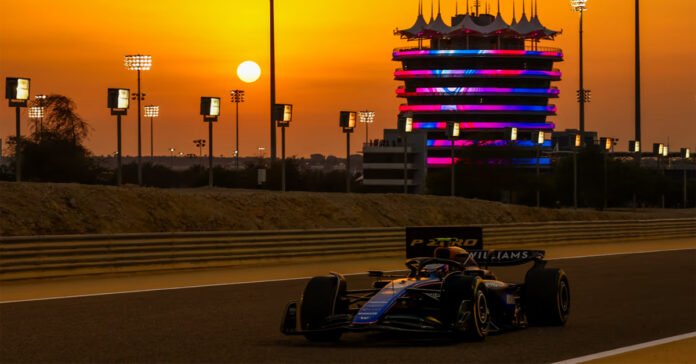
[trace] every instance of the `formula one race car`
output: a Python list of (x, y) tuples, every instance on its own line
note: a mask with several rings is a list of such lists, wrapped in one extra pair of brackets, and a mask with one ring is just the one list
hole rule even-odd
[[(570, 290), (568, 278), (562, 269), (545, 267), (544, 250), (484, 250), (481, 228), (407, 228), (407, 275), (402, 277), (386, 277), (383, 272), (371, 271), (370, 276), (378, 278), (370, 289), (348, 290), (345, 278), (337, 273), (312, 278), (308, 283), (299, 302), (292, 302), (287, 305), (281, 325), (281, 332), (287, 335), (304, 335), (309, 341), (337, 341), (345, 331), (386, 331), (446, 333), (458, 338), (479, 340), (492, 333), (534, 325), (565, 325), (570, 311)], [(488, 267), (517, 265), (529, 262), (534, 264), (526, 273), (523, 284), (498, 281)]]

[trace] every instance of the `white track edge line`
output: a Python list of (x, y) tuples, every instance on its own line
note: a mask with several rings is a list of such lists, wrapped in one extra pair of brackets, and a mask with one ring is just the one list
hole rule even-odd
[[(51, 297), (32, 299), (4, 301), (0, 301), (0, 305), (5, 304), (28, 302), (53, 300), (104, 296), (111, 295), (139, 293), (165, 291), (186, 289), (190, 289), (214, 287), (266, 283), (300, 280), (309, 279), (312, 277), (293, 277), (291, 278), (285, 278), (266, 280), (262, 280), (235, 282), (222, 283), (198, 285), (160, 288), (136, 290), (109, 292), (90, 294)], [(610, 253), (604, 254), (564, 257), (549, 259), (547, 261), (579, 259), (624, 255), (644, 254), (679, 251), (696, 250), (696, 248), (675, 248), (677, 249), (656, 250), (633, 252)], [(363, 275), (369, 272), (354, 272), (356, 273), (341, 274), (345, 276)], [(386, 271), (385, 273), (404, 271), (403, 269)]]
[(660, 339), (615, 349), (570, 359), (565, 360), (553, 363), (554, 364), (576, 364), (598, 359), (609, 357), (630, 352), (674, 342), (688, 339), (696, 337), (696, 331), (683, 334)]

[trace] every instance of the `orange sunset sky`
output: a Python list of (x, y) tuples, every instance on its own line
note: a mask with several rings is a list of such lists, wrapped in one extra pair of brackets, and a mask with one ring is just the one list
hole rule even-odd
[[(207, 128), (198, 114), (199, 96), (220, 96), (223, 100), (221, 120), (215, 126), (215, 155), (232, 156), (234, 149), (234, 106), (229, 100), (229, 89), (240, 88), (246, 90), (246, 103), (240, 105), (240, 155), (257, 155), (257, 147), (269, 148), (269, 1), (241, 1), (73, 0), (24, 2), (0, 0), (0, 77), (30, 77), (32, 95), (58, 93), (76, 100), (79, 114), (94, 127), (86, 145), (98, 156), (116, 151), (115, 120), (106, 107), (106, 89), (112, 87), (136, 88), (136, 73), (123, 68), (124, 54), (152, 54), (153, 69), (143, 73), (143, 92), (148, 94), (144, 104), (160, 105), (160, 118), (155, 120), (155, 154), (168, 155), (170, 146), (183, 153), (198, 153), (192, 139), (207, 138)], [(413, 45), (393, 35), (394, 28), (410, 28), (416, 17), (418, 0), (358, 0), (352, 1), (276, 0), (276, 22), (277, 102), (294, 104), (294, 120), (287, 134), (287, 155), (307, 156), (312, 153), (344, 155), (345, 139), (338, 126), (338, 110), (375, 110), (378, 116), (370, 128), (370, 138), (380, 137), (382, 129), (395, 127), (399, 102), (393, 90), (400, 84), (393, 80), (393, 71), (400, 66), (391, 60), (392, 48)], [(696, 150), (696, 0), (641, 0), (641, 18), (643, 151), (649, 151), (651, 142), (669, 142), (672, 151), (685, 146)], [(626, 150), (628, 140), (633, 138), (634, 112), (633, 90), (634, 0), (589, 0), (584, 20), (585, 36), (585, 87), (592, 90), (592, 102), (586, 106), (586, 129), (620, 138), (618, 150)], [(559, 130), (578, 127), (578, 110), (574, 92), (578, 87), (578, 14), (571, 11), (568, 0), (539, 0), (538, 7), (542, 24), (564, 32), (554, 41), (540, 44), (564, 49), (565, 61), (556, 65), (563, 72), (562, 81), (555, 84), (561, 89), (561, 99), (551, 101), (558, 105), (558, 115), (550, 118)], [(236, 66), (244, 60), (255, 60), (262, 68), (262, 77), (254, 84), (245, 84), (236, 77)], [(124, 120), (124, 155), (136, 155), (136, 112), (133, 108)], [(0, 105), (0, 139), (14, 134), (14, 109)], [(442, 13), (448, 23), (455, 10), (455, 0), (441, 0)], [(149, 120), (143, 119), (143, 155), (149, 155)], [(512, 0), (501, 0), (503, 18), (510, 23), (512, 15)], [(359, 124), (351, 149), (356, 151), (365, 137), (365, 129)], [(29, 132), (26, 110), (22, 114), (23, 133)], [(522, 0), (516, 0), (517, 16), (521, 14)], [(458, 0), (461, 13), (467, 2)], [(425, 0), (427, 18), (431, 2)], [(497, 7), (495, 0), (490, 2), (494, 13)]]

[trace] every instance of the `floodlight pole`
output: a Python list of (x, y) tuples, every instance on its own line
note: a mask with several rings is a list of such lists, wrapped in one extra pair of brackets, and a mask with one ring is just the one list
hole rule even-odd
[[(665, 193), (665, 189), (664, 182), (661, 189), (661, 208), (666, 208)], [(663, 164), (661, 168), (659, 167), (661, 171), (661, 176), (665, 176), (666, 171), (666, 167), (669, 166), (669, 155), (667, 154), (666, 158), (666, 162), (664, 163)], [(659, 158), (658, 156), (658, 162), (660, 159)]]
[(275, 161), (276, 157), (276, 127), (275, 123), (274, 110), (276, 102), (276, 83), (275, 60), (275, 37), (274, 14), (274, 0), (270, 0), (270, 112), (270, 133), (271, 163)]
[[(641, 104), (640, 89), (641, 84), (640, 77), (640, 53), (639, 10), (639, 0), (635, 0), (635, 140), (639, 142), (641, 141)], [(638, 160), (642, 157), (639, 151), (637, 154)]]
[(286, 169), (285, 146), (285, 124), (284, 122), (281, 126), (281, 156), (282, 160), (281, 165), (282, 170), (281, 185), (281, 191), (284, 192), (286, 191)]
[(369, 135), (368, 131), (369, 127), (368, 122), (365, 122), (366, 136), (365, 143), (366, 145), (369, 141)]
[(209, 187), (213, 187), (213, 123), (214, 122), (210, 121), (208, 122), (209, 126)]
[(235, 101), (236, 106), (235, 119), (235, 169), (239, 171), (239, 102)]
[(151, 153), (151, 158), (153, 161), (154, 163), (154, 132), (153, 121), (154, 117), (151, 116), (150, 119), (150, 136), (151, 141), (150, 145)]
[(21, 167), (22, 163), (21, 140), (21, 123), (20, 119), (21, 117), (20, 106), (16, 106), (16, 132), (15, 155), (15, 159), (16, 167), (15, 165), (16, 182), (21, 182), (22, 178), (22, 169)]
[(141, 123), (141, 71), (138, 66), (137, 73), (137, 108), (138, 112), (137, 117), (137, 124), (138, 132), (137, 134), (138, 144), (137, 171), (138, 185), (143, 185), (142, 166), (142, 162)]
[(455, 161), (454, 144), (455, 144), (454, 140), (454, 136), (453, 129), (454, 127), (453, 124), (450, 133), (450, 142), (451, 140), (450, 147), (451, 160), (450, 173), (450, 196), (453, 197), (455, 196)]
[(243, 97), (244, 97), (244, 90), (235, 89), (230, 91), (231, 97), (231, 101), (235, 103), (235, 169), (239, 170), (239, 153), (240, 155), (239, 148), (239, 103), (244, 101)]
[(687, 175), (686, 164), (684, 164), (683, 167), (683, 208), (687, 208), (688, 207), (687, 204), (688, 203), (687, 198)]
[(605, 146), (603, 149), (604, 150), (603, 157), (603, 172), (604, 176), (603, 181), (603, 202), (602, 209), (605, 210), (607, 209), (607, 204), (608, 182), (608, 173), (607, 168), (608, 151)]
[(122, 186), (122, 127), (121, 114), (118, 114), (117, 117), (117, 186)]
[(585, 101), (584, 78), (584, 72), (583, 49), (583, 16), (584, 8), (579, 11), (580, 15), (579, 26), (579, 101), (579, 120), (580, 132), (584, 139), (585, 125)]
[(577, 148), (574, 144), (572, 153), (573, 161), (573, 205), (574, 209), (578, 209), (578, 179), (577, 156)]
[(349, 193), (351, 192), (351, 183), (350, 162), (350, 135), (352, 130), (348, 130), (345, 134), (346, 134), (346, 192)]

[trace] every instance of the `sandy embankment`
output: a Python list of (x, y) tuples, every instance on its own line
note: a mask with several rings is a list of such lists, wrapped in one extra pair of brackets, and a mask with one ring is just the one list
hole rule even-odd
[(92, 186), (72, 184), (20, 183), (0, 182), (0, 236), (63, 234), (148, 232), (335, 228), (340, 227), (380, 227), (418, 225), (485, 224), (542, 221), (632, 219), (696, 216), (696, 210), (657, 210), (601, 212), (590, 210), (539, 209), (486, 201), (447, 197), (389, 194), (354, 194), (291, 192), (285, 193), (265, 191), (215, 188), (185, 189), (163, 189), (132, 187)]

